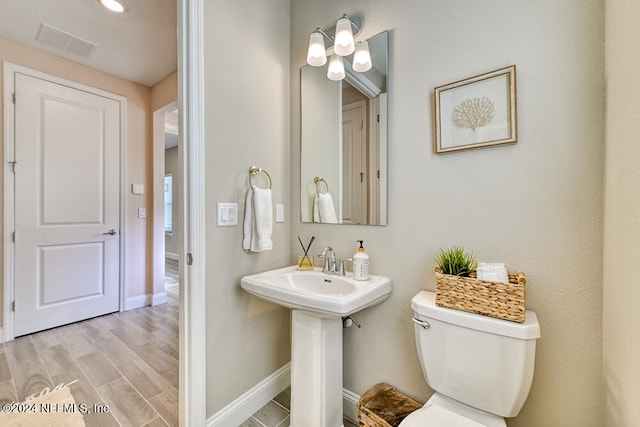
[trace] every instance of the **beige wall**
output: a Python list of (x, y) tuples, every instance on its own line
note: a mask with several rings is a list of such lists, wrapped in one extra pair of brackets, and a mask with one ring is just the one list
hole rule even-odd
[[(316, 234), (315, 251), (331, 244), (340, 257), (354, 254), (357, 239), (364, 238), (373, 273), (389, 275), (395, 283), (390, 299), (356, 315), (363, 327), (344, 330), (345, 387), (360, 394), (379, 381), (386, 381), (421, 401), (429, 397), (415, 349), (410, 300), (421, 289), (434, 289), (433, 260), (439, 248), (457, 244), (472, 249), (481, 260), (506, 262), (512, 270), (523, 270), (528, 276), (528, 307), (538, 313), (543, 335), (538, 344), (536, 372), (531, 393), (519, 417), (508, 420), (509, 426), (601, 426), (603, 422), (601, 373), (602, 253), (604, 124), (603, 67), (603, 1), (583, 0), (520, 2), (460, 0), (454, 2), (406, 0), (392, 2), (295, 0), (291, 10), (291, 165), (292, 198), (291, 261), (298, 253), (297, 234), (304, 239)], [(299, 68), (304, 64), (309, 34), (316, 26), (331, 26), (343, 12), (365, 15), (364, 37), (390, 29), (389, 136), (389, 226), (378, 227), (300, 224), (299, 219)], [(435, 156), (432, 146), (432, 90), (436, 86), (512, 64), (517, 64), (519, 141), (516, 145)]]
[(216, 227), (216, 202), (234, 202), (239, 204), (239, 218), (242, 223), (249, 168), (253, 164), (268, 170), (273, 180), (273, 202), (288, 205), (290, 196), (289, 125), (290, 76), (289, 37), (289, 0), (204, 2), (205, 87), (206, 235), (206, 254), (207, 414), (211, 415), (271, 374), (289, 361), (289, 311), (248, 295), (240, 287), (240, 279), (243, 275), (284, 265), (289, 262), (289, 247), (290, 217), (285, 224), (274, 224), (272, 252), (245, 254), (241, 247), (242, 227)]
[(604, 271), (603, 358), (605, 405), (605, 425), (609, 427), (630, 427), (640, 425), (640, 313), (640, 289), (637, 278), (637, 267), (640, 261), (640, 220), (640, 131), (640, 52), (637, 47), (640, 40), (640, 4), (632, 0), (607, 0), (606, 5), (606, 71), (607, 105), (605, 219)]
[(173, 102), (177, 102), (178, 96), (178, 73), (174, 72), (151, 88), (151, 111), (153, 112)]
[(126, 297), (133, 297), (146, 294), (148, 285), (147, 266), (148, 262), (147, 241), (147, 221), (137, 218), (137, 208), (142, 207), (150, 207), (151, 195), (148, 190), (144, 196), (132, 194), (130, 190), (133, 183), (144, 183), (146, 190), (150, 188), (151, 166), (148, 160), (151, 138), (150, 89), (96, 70), (0, 37), (0, 60), (23, 66), (123, 96), (127, 98), (127, 121), (125, 201), (127, 209), (122, 227), (125, 238), (125, 248), (127, 256), (125, 275)]

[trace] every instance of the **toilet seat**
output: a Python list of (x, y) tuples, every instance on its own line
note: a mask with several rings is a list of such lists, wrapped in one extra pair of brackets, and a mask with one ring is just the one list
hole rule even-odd
[(400, 427), (439, 427), (443, 426), (452, 427), (486, 427), (486, 425), (475, 421), (454, 412), (439, 405), (427, 403), (424, 407), (413, 412), (400, 423)]
[(400, 423), (400, 427), (504, 427), (508, 427), (503, 417), (488, 413), (471, 407), (439, 393), (435, 392), (425, 404), (422, 408), (412, 413)]

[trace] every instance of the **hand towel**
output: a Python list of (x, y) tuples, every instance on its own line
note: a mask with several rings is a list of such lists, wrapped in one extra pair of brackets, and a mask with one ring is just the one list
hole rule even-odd
[(332, 198), (329, 192), (324, 193), (316, 193), (316, 196), (314, 200), (314, 222), (325, 223), (337, 223), (337, 217), (334, 206)]
[(248, 191), (245, 204), (245, 212), (243, 228), (243, 240), (242, 245), (245, 252), (258, 252), (272, 250), (273, 244), (271, 238), (272, 234), (273, 222), (272, 195), (270, 189), (263, 189), (253, 186)]
[(478, 262), (476, 272), (478, 279), (487, 281), (509, 283), (508, 273), (506, 267), (504, 263), (490, 263)]

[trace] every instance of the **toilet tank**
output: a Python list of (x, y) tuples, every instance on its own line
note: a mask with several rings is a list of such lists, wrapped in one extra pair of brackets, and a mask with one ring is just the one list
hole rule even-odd
[[(432, 389), (451, 398), (481, 410), (505, 417), (513, 417), (518, 414), (527, 398), (533, 378), (534, 370), (536, 341), (540, 336), (540, 327), (535, 313), (527, 310), (525, 323), (518, 323), (437, 306), (434, 292), (421, 291), (412, 300), (412, 308), (414, 312), (416, 345), (426, 381)], [(421, 322), (428, 322), (428, 328), (422, 327)]]

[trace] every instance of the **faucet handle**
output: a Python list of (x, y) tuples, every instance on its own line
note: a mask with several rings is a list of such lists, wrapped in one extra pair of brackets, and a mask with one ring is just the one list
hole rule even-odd
[(343, 276), (347, 275), (346, 274), (344, 266), (344, 261), (352, 261), (352, 258), (348, 258), (344, 257), (342, 258), (340, 258), (339, 262), (338, 271), (338, 275)]

